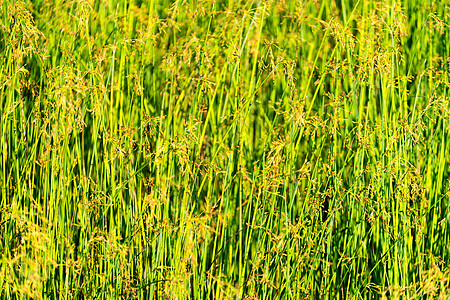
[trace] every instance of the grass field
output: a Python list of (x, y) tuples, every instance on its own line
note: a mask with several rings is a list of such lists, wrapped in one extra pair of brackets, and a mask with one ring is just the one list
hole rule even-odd
[(450, 1), (343, 0), (323, 1), (163, 0), (0, 0), (0, 299), (356, 299), (446, 299), (450, 292), (450, 135)]

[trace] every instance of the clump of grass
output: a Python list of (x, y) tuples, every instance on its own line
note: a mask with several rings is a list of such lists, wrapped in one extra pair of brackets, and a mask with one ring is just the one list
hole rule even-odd
[(1, 122), (0, 293), (4, 299), (107, 298), (173, 299), (426, 298), (445, 298), (449, 292), (449, 149), (448, 13), (446, 4), (418, 1), (163, 1), (46, 1), (0, 1), (0, 118)]

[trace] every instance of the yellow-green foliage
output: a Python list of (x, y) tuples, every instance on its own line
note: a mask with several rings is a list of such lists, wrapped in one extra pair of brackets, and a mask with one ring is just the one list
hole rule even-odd
[(349, 0), (323, 1), (222, 0), (180, 1), (154, 0), (0, 0), (0, 298), (5, 299), (328, 299), (384, 298), (389, 299), (446, 298), (449, 293), (450, 109), (449, 96), (450, 2)]

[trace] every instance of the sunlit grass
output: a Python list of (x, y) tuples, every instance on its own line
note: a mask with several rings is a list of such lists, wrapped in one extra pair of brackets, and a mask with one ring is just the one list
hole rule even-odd
[(0, 113), (1, 121), (0, 296), (5, 299), (137, 298), (142, 299), (344, 299), (374, 298), (405, 299), (443, 298), (449, 294), (449, 165), (450, 159), (449, 48), (450, 2), (409, 1), (144, 1), (32, 1), (0, 0)]

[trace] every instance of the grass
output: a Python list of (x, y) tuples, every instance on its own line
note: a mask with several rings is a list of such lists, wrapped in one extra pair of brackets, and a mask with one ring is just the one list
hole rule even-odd
[(120, 0), (35, 1), (0, 0), (0, 111), (1, 123), (0, 294), (2, 299), (321, 299), (445, 299), (450, 292), (449, 139), (450, 3), (406, 0), (286, 1), (214, 1)]

